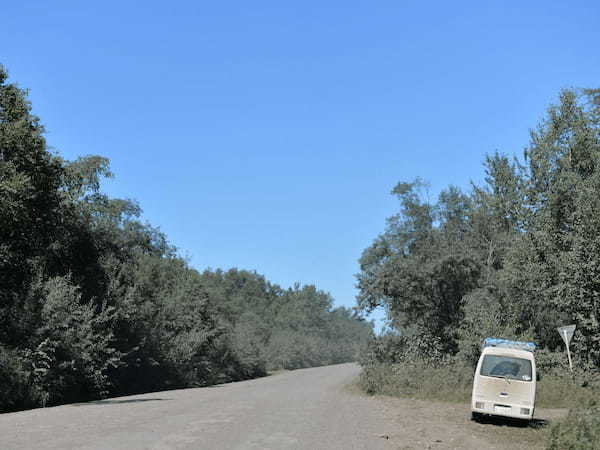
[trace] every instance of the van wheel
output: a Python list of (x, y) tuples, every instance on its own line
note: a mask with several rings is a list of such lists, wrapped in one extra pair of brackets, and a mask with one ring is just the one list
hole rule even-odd
[(482, 415), (481, 413), (473, 412), (471, 414), (471, 420), (476, 422), (480, 422), (482, 417)]

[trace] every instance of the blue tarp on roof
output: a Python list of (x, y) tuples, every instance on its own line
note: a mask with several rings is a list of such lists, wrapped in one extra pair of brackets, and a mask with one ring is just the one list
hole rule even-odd
[(483, 348), (488, 347), (492, 347), (509, 348), (513, 349), (529, 351), (533, 353), (535, 351), (536, 345), (532, 342), (527, 342), (513, 341), (505, 339), (495, 338), (486, 338), (483, 344)]

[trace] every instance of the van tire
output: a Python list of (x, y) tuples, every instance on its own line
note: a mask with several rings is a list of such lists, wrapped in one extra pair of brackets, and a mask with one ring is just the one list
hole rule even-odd
[(471, 414), (471, 420), (476, 422), (480, 422), (482, 418), (482, 414), (481, 413), (473, 412)]

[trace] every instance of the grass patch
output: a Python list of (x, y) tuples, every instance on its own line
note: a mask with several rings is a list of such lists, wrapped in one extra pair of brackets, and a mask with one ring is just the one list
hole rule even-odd
[(470, 368), (456, 364), (445, 364), (437, 366), (430, 363), (416, 362), (417, 363), (387, 364), (379, 364), (364, 368), (359, 379), (359, 385), (363, 391), (369, 394), (374, 394), (453, 402), (470, 402), (473, 374)]
[(552, 423), (546, 441), (546, 448), (553, 450), (583, 450), (600, 448), (600, 383), (598, 379), (599, 374), (595, 369), (576, 370), (574, 376), (566, 372), (560, 374), (556, 373), (548, 376), (543, 379), (538, 391), (539, 405), (543, 407), (569, 407), (570, 411), (567, 417)]
[(543, 377), (537, 386), (536, 405), (542, 408), (572, 408), (587, 404), (590, 398), (600, 398), (600, 392), (597, 386), (587, 384), (569, 376), (550, 375)]
[(593, 400), (587, 402), (584, 406), (577, 408), (571, 410), (566, 418), (556, 422), (551, 426), (546, 443), (546, 448), (550, 450), (591, 450), (598, 449), (600, 445), (600, 405)]
[[(470, 402), (473, 382), (473, 369), (469, 366), (458, 363), (450, 363), (414, 362), (410, 363), (386, 364), (377, 364), (365, 367), (360, 376), (358, 384), (363, 391), (369, 394), (374, 394), (453, 402)], [(576, 378), (565, 375), (554, 374), (543, 377), (537, 385), (536, 406), (542, 408), (570, 408), (585, 404), (591, 398), (600, 399), (600, 390), (596, 384), (589, 384)]]

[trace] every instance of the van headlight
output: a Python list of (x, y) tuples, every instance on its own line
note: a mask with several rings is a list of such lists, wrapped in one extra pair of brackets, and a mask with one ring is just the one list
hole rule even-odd
[(520, 408), (520, 413), (523, 415), (529, 415), (530, 413), (530, 409), (528, 408)]
[(485, 403), (483, 402), (475, 402), (475, 408), (478, 409), (484, 409), (485, 405)]

